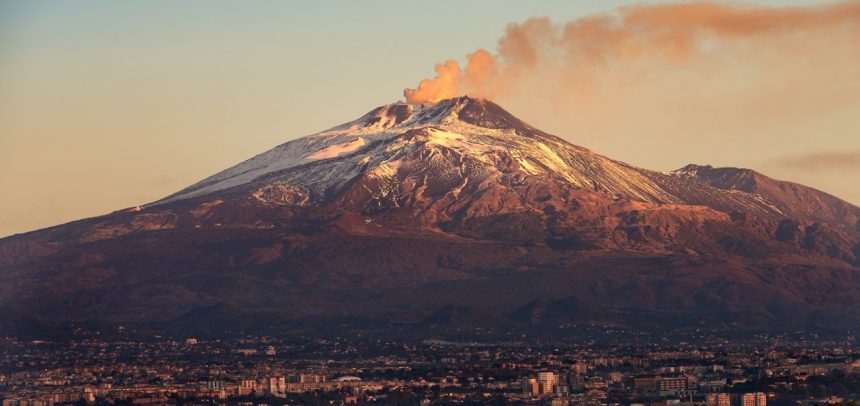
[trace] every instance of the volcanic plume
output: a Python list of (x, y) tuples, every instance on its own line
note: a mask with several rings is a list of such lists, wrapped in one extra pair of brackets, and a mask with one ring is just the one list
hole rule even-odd
[(832, 191), (858, 204), (860, 193), (848, 179), (860, 177), (860, 167), (845, 168), (838, 175), (794, 170), (778, 163), (808, 155), (826, 156), (834, 151), (860, 150), (856, 135), (860, 128), (856, 113), (860, 108), (860, 2), (852, 1), (819, 6), (793, 7), (764, 7), (730, 3), (689, 3), (633, 6), (564, 23), (540, 17), (509, 25), (495, 47), (470, 53), (462, 65), (452, 59), (437, 67), (437, 75), (404, 92), (409, 103), (423, 103), (463, 94), (488, 98), (503, 104), (520, 117), (550, 132), (576, 137), (567, 140), (588, 145), (627, 162), (666, 171), (692, 161), (756, 168), (787, 179)]
[[(774, 66), (781, 62), (797, 61), (798, 52), (810, 46), (831, 46), (856, 56), (860, 50), (856, 41), (860, 26), (860, 2), (854, 1), (823, 6), (772, 8), (702, 2), (694, 3), (631, 6), (619, 9), (615, 12), (587, 17), (563, 24), (554, 24), (547, 17), (532, 18), (520, 24), (509, 24), (504, 35), (499, 40), (496, 56), (481, 48), (468, 55), (465, 67), (450, 59), (437, 66), (434, 79), (422, 80), (415, 89), (405, 89), (404, 94), (408, 103), (430, 103), (463, 94), (481, 97), (504, 97), (516, 92), (521, 85), (535, 81), (552, 82), (564, 90), (580, 89), (597, 75), (609, 71), (642, 70), (645, 64), (655, 64), (665, 69), (694, 64), (700, 60), (739, 57), (764, 52), (778, 59), (767, 62)], [(775, 71), (762, 65), (762, 74)], [(847, 41), (836, 41), (842, 34)], [(854, 68), (860, 64), (855, 57)]]

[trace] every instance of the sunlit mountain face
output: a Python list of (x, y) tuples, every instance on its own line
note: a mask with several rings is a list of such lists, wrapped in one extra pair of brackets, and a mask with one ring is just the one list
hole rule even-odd
[(355, 120), (323, 132), (287, 142), (151, 204), (0, 240), (0, 328), (11, 332), (62, 331), (70, 324), (100, 326), (121, 324), (142, 329), (220, 334), (267, 330), (286, 334), (363, 332), (407, 335), (468, 334), (571, 334), (563, 326), (601, 323), (633, 329), (693, 329), (705, 325), (738, 334), (803, 328), (825, 331), (859, 327), (860, 273), (860, 208), (803, 185), (775, 180), (752, 170), (691, 165), (672, 172), (657, 172), (619, 162), (536, 129), (488, 100), (461, 97), (430, 104), (393, 104), (379, 107)]

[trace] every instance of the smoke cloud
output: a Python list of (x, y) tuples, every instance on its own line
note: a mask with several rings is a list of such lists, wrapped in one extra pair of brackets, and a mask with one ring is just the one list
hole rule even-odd
[(860, 2), (853, 1), (824, 6), (775, 8), (706, 2), (625, 7), (611, 13), (587, 17), (563, 24), (555, 24), (545, 17), (529, 19), (520, 24), (510, 24), (501, 38), (495, 56), (481, 48), (468, 56), (465, 67), (450, 59), (437, 66), (435, 78), (422, 80), (416, 88), (403, 90), (408, 103), (431, 103), (461, 94), (491, 98), (510, 98), (527, 93), (539, 82), (541, 92), (548, 87), (557, 89), (552, 96), (573, 98), (598, 95), (603, 79), (619, 75), (629, 80), (649, 80), (641, 76), (630, 77), (632, 71), (646, 75), (657, 69), (689, 67), (703, 60), (757, 57), (766, 58), (782, 53), (788, 59), (774, 62), (789, 62), (801, 52), (832, 46), (850, 49), (850, 55), (857, 56), (860, 44), (857, 27), (860, 22)]
[(803, 7), (765, 7), (731, 3), (695, 2), (632, 6), (559, 24), (543, 17), (509, 24), (493, 50), (478, 49), (467, 57), (462, 66), (452, 59), (437, 67), (437, 75), (404, 92), (408, 103), (426, 103), (461, 95), (490, 98), (532, 125), (630, 164), (660, 170), (672, 170), (691, 163), (744, 167), (762, 170), (774, 177), (801, 182), (860, 203), (860, 189), (844, 176), (814, 176), (772, 163), (786, 157), (807, 155), (812, 151), (860, 151), (860, 33), (860, 0)]

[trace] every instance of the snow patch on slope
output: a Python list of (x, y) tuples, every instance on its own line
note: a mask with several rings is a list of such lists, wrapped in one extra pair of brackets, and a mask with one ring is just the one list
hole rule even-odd
[[(471, 122), (462, 121), (460, 112), (469, 104), (478, 101), (459, 97), (430, 105), (407, 105), (400, 103), (380, 107), (354, 121), (322, 132), (285, 143), (206, 179), (154, 204), (160, 204), (254, 184), (257, 191), (263, 185), (279, 182), (298, 188), (303, 192), (278, 188), (267, 190), (266, 201), (315, 202), (333, 196), (361, 175), (392, 179), (405, 165), (410, 171), (421, 167), (422, 177), (456, 180), (465, 184), (481, 185), (509, 170), (506, 163), (513, 163), (527, 175), (551, 177), (569, 183), (571, 187), (592, 189), (619, 198), (659, 204), (682, 204), (700, 200), (705, 193), (731, 207), (747, 206), (770, 212), (775, 210), (746, 193), (730, 193), (687, 184), (678, 174), (670, 175), (638, 168), (608, 158), (544, 133), (518, 121), (510, 127), (498, 128), (496, 116), (479, 116), (485, 112), (500, 108), (464, 111)], [(474, 175), (468, 182), (461, 179), (467, 172)], [(479, 107), (484, 108), (489, 102), (481, 101)], [(473, 124), (490, 123), (485, 126)]]
[(308, 159), (322, 159), (333, 158), (345, 153), (354, 151), (365, 144), (364, 138), (359, 137), (354, 140), (339, 144), (332, 145), (324, 148), (306, 157)]

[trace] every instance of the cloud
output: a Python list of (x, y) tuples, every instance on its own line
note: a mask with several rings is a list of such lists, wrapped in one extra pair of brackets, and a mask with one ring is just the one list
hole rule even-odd
[(860, 150), (854, 151), (832, 151), (818, 152), (804, 155), (781, 158), (773, 161), (773, 166), (783, 170), (794, 171), (811, 171), (815, 172), (836, 171), (860, 171)]
[(468, 89), (479, 88), (483, 90), (482, 95), (486, 97), (487, 89), (492, 86), (489, 82), (497, 77), (497, 69), (494, 57), (487, 50), (479, 49), (467, 56), (468, 62), (465, 69), (461, 69), (457, 62), (450, 59), (441, 64), (436, 65), (435, 70), (437, 75), (432, 79), (422, 80), (415, 89), (404, 89), (404, 95), (408, 103), (420, 103), (435, 102), (467, 93)]
[(499, 42), (496, 56), (480, 48), (468, 56), (465, 68), (461, 69), (457, 62), (449, 59), (436, 67), (436, 78), (422, 80), (415, 89), (403, 90), (408, 102), (415, 103), (435, 102), (443, 98), (464, 94), (486, 97), (503, 96), (515, 90), (518, 81), (535, 79), (534, 73), (541, 71), (552, 75), (543, 75), (538, 80), (557, 81), (562, 85), (582, 85), (585, 79), (590, 79), (589, 71), (627, 69), (646, 61), (676, 64), (715, 54), (766, 51), (770, 47), (783, 47), (778, 51), (793, 52), (791, 40), (802, 42), (821, 41), (821, 45), (855, 48), (856, 53), (857, 44), (846, 41), (842, 44), (815, 37), (823, 30), (854, 28), (860, 23), (860, 2), (852, 1), (824, 6), (771, 8), (736, 4), (692, 3), (635, 6), (620, 8), (616, 12), (582, 18), (562, 25), (554, 24), (547, 18), (531, 18), (520, 24), (509, 24)]
[[(839, 62), (854, 68), (860, 66), (860, 30), (860, 0), (822, 6), (800, 7), (764, 7), (735, 4), (701, 2), (623, 7), (613, 12), (583, 18), (562, 24), (555, 24), (545, 17), (531, 18), (522, 23), (510, 23), (498, 43), (496, 54), (480, 49), (469, 55), (463, 69), (453, 59), (437, 65), (435, 78), (422, 80), (416, 88), (403, 90), (409, 103), (425, 103), (463, 94), (481, 97), (512, 99), (538, 94), (555, 103), (578, 105), (590, 100), (605, 101), (620, 85), (666, 81), (705, 80), (733, 61), (749, 61), (753, 66), (752, 76), (783, 70), (784, 64), (800, 63), (800, 68), (787, 68), (796, 71), (811, 62), (827, 62), (821, 58), (843, 55)], [(690, 69), (697, 71), (698, 75), (688, 75)], [(729, 70), (729, 77), (738, 72)]]

